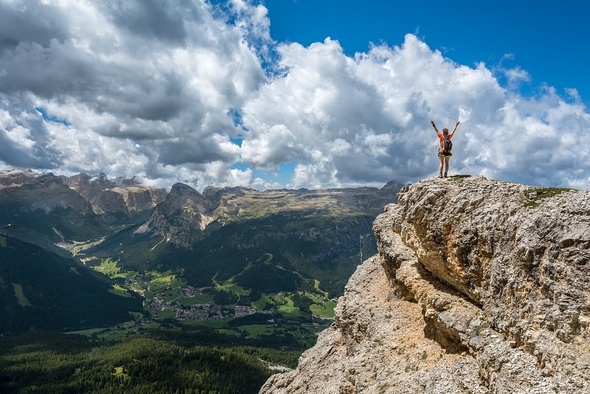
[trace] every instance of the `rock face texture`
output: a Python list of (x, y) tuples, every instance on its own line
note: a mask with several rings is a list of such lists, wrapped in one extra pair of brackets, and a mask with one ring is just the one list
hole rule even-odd
[(62, 182), (88, 200), (92, 205), (96, 214), (107, 215), (131, 216), (143, 212), (149, 213), (156, 205), (164, 200), (167, 194), (166, 190), (162, 188), (153, 188), (143, 186), (133, 178), (117, 178), (113, 181), (108, 179), (106, 175), (102, 173), (97, 176), (82, 173), (70, 177), (60, 176)]
[(38, 210), (47, 213), (51, 212), (57, 209), (72, 209), (84, 215), (92, 213), (92, 207), (89, 202), (62, 182), (59, 178), (50, 173), (45, 174), (41, 174), (30, 171), (9, 170), (0, 172), (0, 203), (5, 211), (11, 210), (28, 212)]
[(296, 370), (272, 376), (261, 389), (261, 394), (335, 393), (590, 393), (590, 264), (590, 192), (541, 188), (495, 181), (480, 177), (453, 177), (446, 179), (429, 179), (402, 189), (395, 204), (388, 205), (374, 223), (379, 253), (363, 263), (351, 278), (337, 306), (334, 323), (318, 337), (317, 344), (302, 355)]
[(210, 204), (206, 198), (194, 189), (187, 185), (180, 183), (175, 183), (164, 201), (156, 206), (148, 221), (136, 230), (137, 233), (142, 233), (150, 231), (162, 236), (166, 237), (167, 241), (172, 242), (180, 246), (184, 246), (188, 247), (199, 235), (206, 227), (211, 220), (206, 214), (209, 210), (208, 206)]

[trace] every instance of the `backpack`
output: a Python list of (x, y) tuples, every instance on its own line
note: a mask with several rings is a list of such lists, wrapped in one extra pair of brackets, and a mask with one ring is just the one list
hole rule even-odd
[(453, 145), (451, 140), (448, 136), (444, 138), (442, 144), (442, 151), (446, 153), (450, 153), (452, 150)]

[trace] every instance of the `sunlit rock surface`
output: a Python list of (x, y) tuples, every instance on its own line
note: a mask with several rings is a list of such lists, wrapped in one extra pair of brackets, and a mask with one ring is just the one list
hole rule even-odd
[(338, 304), (334, 323), (320, 335), (316, 345), (304, 353), (296, 370), (272, 376), (259, 392), (264, 394), (302, 393), (590, 393), (590, 348), (588, 344), (590, 321), (588, 258), (590, 245), (590, 192), (542, 188), (496, 181), (480, 177), (454, 177), (446, 179), (428, 179), (401, 190), (398, 203), (389, 205), (373, 224), (380, 252), (362, 264), (351, 278)]

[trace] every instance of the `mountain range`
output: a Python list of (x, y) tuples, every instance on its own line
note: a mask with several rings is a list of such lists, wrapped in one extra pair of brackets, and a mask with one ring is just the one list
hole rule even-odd
[[(385, 205), (392, 202), (403, 185), (391, 181), (381, 189), (368, 187), (324, 190), (273, 190), (259, 191), (242, 187), (224, 188), (208, 187), (201, 193), (188, 185), (177, 183), (168, 190), (143, 186), (133, 178), (108, 179), (105, 174), (65, 176), (14, 169), (0, 172), (0, 257), (2, 265), (0, 288), (4, 293), (2, 309), (10, 312), (10, 324), (0, 326), (0, 332), (86, 328), (130, 320), (129, 313), (148, 314), (143, 304), (152, 305), (159, 300), (154, 281), (139, 285), (147, 276), (172, 278), (185, 291), (199, 292), (202, 302), (188, 309), (218, 303), (237, 313), (238, 305), (251, 308), (249, 313), (293, 304), (303, 312), (311, 314), (310, 306), (340, 296), (346, 282), (363, 257), (376, 253), (372, 223)], [(187, 305), (181, 306), (176, 302), (175, 316), (186, 315)], [(112, 313), (96, 313), (100, 308), (96, 305), (108, 305)], [(95, 319), (89, 319), (89, 311), (93, 311)], [(66, 320), (57, 310), (69, 315)], [(186, 302), (196, 303), (194, 296)], [(61, 292), (50, 289), (69, 289)]]

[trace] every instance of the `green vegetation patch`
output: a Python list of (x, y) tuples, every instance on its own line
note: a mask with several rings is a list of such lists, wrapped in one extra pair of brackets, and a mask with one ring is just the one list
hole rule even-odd
[(115, 370), (113, 374), (114, 375), (117, 377), (118, 377), (122, 378), (126, 380), (129, 379), (129, 376), (126, 371), (124, 366), (119, 366), (114, 368), (116, 369)]
[(283, 305), (278, 308), (278, 311), (283, 314), (293, 316), (297, 316), (302, 314), (301, 310), (297, 307), (295, 306), (290, 306), (288, 304), (284, 305)]
[(165, 284), (169, 285), (170, 284), (174, 281), (176, 280), (176, 276), (172, 274), (166, 273), (165, 274), (152, 278), (152, 283), (157, 284)]
[(334, 318), (334, 310), (336, 306), (336, 302), (334, 301), (329, 301), (322, 304), (314, 304), (310, 305), (310, 309), (313, 314), (319, 316), (323, 318), (332, 319)]
[(228, 292), (237, 295), (243, 295), (247, 294), (247, 291), (242, 287), (237, 284), (236, 284), (231, 281), (226, 281), (223, 285), (219, 285), (218, 289), (221, 291)]
[(186, 281), (182, 279), (175, 273), (169, 270), (164, 272), (151, 271), (146, 275), (145, 280), (153, 286), (159, 286), (160, 288), (168, 286), (179, 287), (186, 286)]
[(212, 303), (214, 299), (214, 294), (206, 293), (202, 293), (204, 294), (198, 294), (191, 297), (183, 297), (178, 299), (177, 302), (182, 306), (191, 306), (201, 304)]
[(161, 311), (157, 312), (158, 317), (163, 318), (174, 318), (177, 316), (177, 312), (174, 310), (163, 310), (165, 311)]
[(246, 333), (246, 338), (254, 338), (259, 337), (263, 335), (271, 335), (275, 334), (276, 330), (275, 328), (269, 325), (248, 325), (246, 326), (240, 326), (242, 332)]
[(120, 274), (121, 270), (119, 266), (118, 268), (117, 262), (116, 260), (112, 260), (109, 258), (102, 260), (101, 264), (97, 266), (93, 267), (96, 271), (100, 272), (109, 277), (112, 278), (119, 276), (120, 278)]
[(528, 200), (524, 203), (525, 207), (529, 207), (530, 208), (538, 206), (540, 200), (546, 198), (550, 198), (565, 192), (575, 191), (575, 189), (569, 188), (542, 187), (534, 188), (527, 193)]
[(24, 293), (24, 291), (22, 285), (17, 283), (13, 283), (14, 292), (16, 297), (18, 301), (21, 306), (32, 306), (32, 305)]
[(110, 293), (120, 296), (125, 297), (131, 297), (131, 295), (127, 289), (117, 284), (114, 284), (112, 288), (110, 289), (109, 290)]

